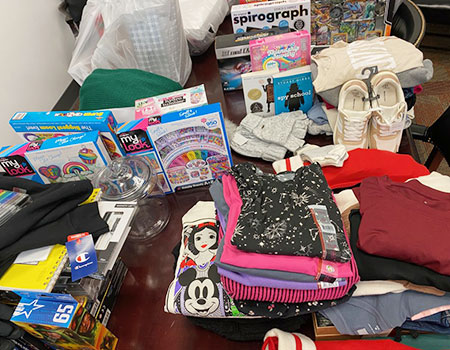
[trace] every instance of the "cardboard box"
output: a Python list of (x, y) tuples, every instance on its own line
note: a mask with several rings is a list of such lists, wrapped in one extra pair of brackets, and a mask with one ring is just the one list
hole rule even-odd
[(120, 148), (119, 143), (115, 134), (117, 123), (111, 111), (60, 111), (58, 112), (19, 112), (14, 114), (9, 123), (17, 134), (25, 141), (30, 142), (40, 141), (55, 137), (65, 136), (80, 133), (94, 131), (99, 131), (103, 142), (111, 158), (120, 157), (123, 153)]
[(311, 21), (310, 23), (311, 9), (310, 0), (281, 0), (238, 5), (232, 6), (231, 13), (231, 18), (233, 26), (233, 32), (238, 33), (247, 32), (253, 29), (266, 29), (276, 27), (288, 27), (291, 31), (306, 30), (310, 33)]
[(111, 160), (102, 142), (98, 130), (86, 133), (81, 133), (38, 141), (29, 143), (25, 156), (27, 160), (37, 172), (41, 179), (45, 183), (53, 183), (64, 182), (87, 179), (92, 179), (95, 173), (107, 165)]
[[(141, 99), (135, 101), (135, 119), (150, 118), (155, 118), (174, 111), (202, 106), (208, 103), (205, 89), (203, 83), (202, 85), (157, 96)], [(149, 119), (152, 121), (157, 121), (153, 119)]]
[(215, 51), (218, 62), (220, 75), (223, 89), (227, 91), (242, 89), (242, 84), (241, 75), (251, 71), (251, 63), (249, 47), (249, 41), (289, 32), (289, 28), (274, 28), (263, 30), (257, 30), (249, 32), (217, 36), (215, 42)]
[(70, 295), (64, 294), (17, 292), (21, 297), (21, 300), (14, 312), (11, 321), (46, 344), (55, 349), (68, 349), (79, 350), (83, 349), (104, 350), (114, 350), (117, 344), (118, 340), (108, 329), (97, 320), (79, 303)]
[(8, 176), (19, 177), (35, 181), (40, 183), (44, 183), (41, 178), (37, 173), (36, 169), (29, 163), (25, 156), (29, 143), (25, 143), (13, 146), (6, 146), (0, 149), (0, 171), (4, 172)]

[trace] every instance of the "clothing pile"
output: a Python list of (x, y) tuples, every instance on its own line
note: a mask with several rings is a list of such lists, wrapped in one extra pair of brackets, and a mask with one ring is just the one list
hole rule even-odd
[(359, 280), (356, 268), (343, 228), (340, 215), (319, 165), (315, 164), (285, 175), (264, 174), (252, 164), (240, 164), (233, 167), (229, 175), (222, 177), (222, 184), (217, 181), (211, 186), (211, 191), (223, 229), (223, 237), (220, 243), (216, 261), (223, 286), (227, 292), (235, 301), (237, 307), (243, 314), (270, 317), (281, 317), (306, 313), (333, 305), (352, 294), (352, 287)]
[[(405, 324), (403, 328), (449, 334), (450, 330), (447, 316), (450, 307), (450, 275), (447, 248), (450, 243), (450, 215), (450, 178), (437, 172), (402, 183), (393, 181), (386, 176), (370, 177), (363, 180), (358, 188), (343, 191), (335, 196), (344, 216), (348, 216), (351, 229), (350, 241), (362, 280), (371, 282), (380, 291), (377, 296), (363, 294), (352, 299), (343, 307), (321, 311), (324, 315), (332, 321), (340, 332), (346, 334), (376, 334)], [(415, 283), (414, 291), (410, 290), (397, 291), (387, 288), (386, 280), (407, 280), (410, 286)]]
[[(247, 316), (252, 317), (285, 318), (311, 313), (346, 301), (354, 291), (354, 285), (359, 279), (354, 258), (344, 231), (339, 211), (319, 165), (313, 164), (286, 175), (264, 174), (252, 164), (240, 164), (233, 167), (230, 172), (212, 185), (210, 189), (214, 202), (198, 202), (183, 218), (183, 236), (174, 280), (169, 288), (166, 301), (166, 311), (192, 316), (211, 317)], [(203, 288), (204, 294), (195, 292), (197, 287)]]
[[(324, 167), (323, 172), (331, 188), (336, 189), (334, 197), (341, 213), (345, 229), (350, 235), (350, 242), (361, 280), (356, 285), (357, 289), (347, 302), (332, 308), (320, 310), (321, 314), (329, 318), (341, 334), (361, 335), (385, 333), (404, 324), (404, 328), (442, 333), (449, 333), (448, 312), (450, 305), (450, 282), (449, 259), (445, 250), (449, 246), (450, 218), (450, 177), (435, 173), (429, 174), (428, 170), (408, 156), (375, 149), (356, 149), (348, 152), (348, 158), (342, 167)], [(275, 171), (281, 175), (305, 167), (300, 155), (273, 163)], [(360, 186), (338, 192), (338, 190), (356, 185)]]

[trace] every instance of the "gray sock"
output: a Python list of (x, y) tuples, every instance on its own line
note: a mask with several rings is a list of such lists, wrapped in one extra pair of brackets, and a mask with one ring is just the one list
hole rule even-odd
[(261, 158), (268, 161), (273, 161), (283, 159), (287, 151), (285, 147), (263, 141), (254, 136), (252, 132), (242, 125), (240, 125), (236, 130), (230, 143), (232, 149), (236, 152), (243, 155), (250, 157)]

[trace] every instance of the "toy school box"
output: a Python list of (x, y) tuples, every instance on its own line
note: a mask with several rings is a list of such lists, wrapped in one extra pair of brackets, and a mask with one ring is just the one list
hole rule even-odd
[(77, 180), (92, 179), (94, 174), (110, 162), (110, 157), (103, 144), (100, 140), (100, 136), (98, 130), (86, 133), (79, 133), (71, 135), (32, 142), (29, 145), (26, 153), (26, 157), (28, 161), (36, 170), (44, 183), (50, 183), (65, 182)]
[(225, 128), (220, 103), (204, 106), (163, 115), (161, 119), (161, 124), (149, 125), (147, 130), (164, 171), (168, 177), (169, 185), (174, 191), (208, 184), (228, 171), (232, 164), (231, 155)]
[(23, 292), (16, 292), (22, 297), (14, 312), (11, 321), (25, 330), (25, 331), (39, 339), (53, 349), (63, 349), (84, 350), (88, 349), (97, 350), (115, 350), (118, 340), (108, 329), (97, 320), (79, 303), (70, 295), (66, 294)]
[(96, 131), (100, 131), (103, 142), (111, 158), (120, 157), (122, 154), (117, 138), (114, 131), (117, 125), (117, 123), (111, 111), (61, 111), (57, 112), (17, 112), (10, 120), (10, 124), (16, 133), (23, 139), (28, 142), (42, 140), (54, 137), (64, 136), (82, 132)]
[(222, 86), (225, 91), (229, 91), (238, 89), (242, 89), (242, 84), (241, 75), (251, 71), (251, 64), (249, 46), (250, 40), (254, 40), (288, 32), (290, 30), (287, 28), (275, 28), (263, 30), (258, 30), (249, 32), (217, 36), (215, 40), (215, 50), (218, 63)]
[(21, 144), (12, 146), (5, 146), (0, 149), (0, 171), (4, 172), (8, 176), (19, 177), (35, 181), (40, 183), (44, 183), (39, 176), (36, 171), (27, 160), (25, 156), (26, 151), (28, 147), (29, 142)]
[(179, 110), (196, 107), (207, 104), (208, 103), (205, 89), (203, 83), (202, 85), (157, 96), (141, 99), (135, 101), (135, 119), (148, 118), (157, 118), (155, 119), (151, 119), (151, 122), (159, 121), (159, 116), (164, 114)]
[(231, 16), (233, 27), (235, 33), (247, 32), (256, 29), (267, 29), (275, 27), (288, 27), (291, 31), (306, 30), (310, 33), (310, 0), (281, 0), (279, 1), (273, 1), (245, 4), (232, 6), (231, 12)]
[(147, 134), (147, 128), (149, 125), (149, 118), (144, 118), (142, 119), (136, 120), (120, 124), (116, 131), (119, 140), (126, 155), (133, 156), (139, 156), (145, 159), (150, 164), (157, 174), (159, 182), (165, 193), (172, 193), (172, 190), (169, 185), (167, 179), (155, 150)]
[(311, 40), (309, 32), (305, 31), (298, 31), (274, 36), (250, 41), (249, 45), (252, 65), (252, 71), (257, 71), (265, 69), (278, 68), (280, 72), (310, 64), (310, 54), (311, 50), (310, 45)]

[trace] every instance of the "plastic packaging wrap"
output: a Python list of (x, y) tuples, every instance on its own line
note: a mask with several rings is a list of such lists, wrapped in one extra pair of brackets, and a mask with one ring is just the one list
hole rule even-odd
[(81, 85), (89, 74), (96, 68), (114, 69), (119, 68), (136, 68), (164, 76), (178, 82), (182, 85), (186, 83), (191, 71), (192, 65), (182, 23), (178, 0), (89, 0), (83, 12), (79, 35), (76, 44), (69, 70), (69, 74)]
[(229, 9), (229, 5), (227, 0), (179, 0), (185, 34), (189, 44), (190, 53), (193, 55), (199, 55), (206, 51), (213, 42), (215, 38), (218, 28), (223, 21)]

